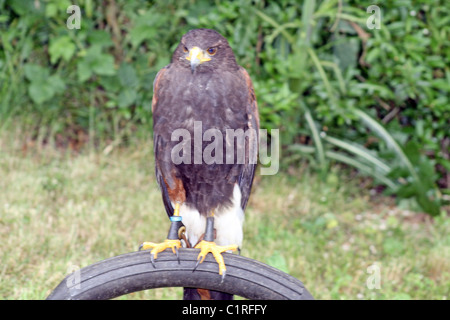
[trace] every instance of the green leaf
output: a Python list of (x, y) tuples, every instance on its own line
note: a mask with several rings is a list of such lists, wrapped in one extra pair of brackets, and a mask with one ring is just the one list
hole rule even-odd
[(50, 83), (44, 82), (32, 82), (29, 87), (28, 90), (29, 95), (34, 102), (38, 104), (42, 104), (42, 103), (51, 99), (54, 95), (54, 91)]
[(58, 9), (56, 5), (54, 3), (50, 3), (46, 5), (45, 13), (46, 17), (51, 18), (56, 16), (57, 14)]
[(114, 64), (114, 59), (111, 55), (107, 54), (101, 54), (98, 59), (96, 59), (95, 63), (92, 64), (93, 71), (97, 74), (100, 75), (114, 75), (116, 72)]
[(120, 93), (118, 97), (118, 106), (121, 108), (125, 108), (130, 106), (135, 102), (137, 95), (136, 91), (132, 89), (128, 88), (124, 88)]
[(312, 117), (311, 113), (306, 105), (303, 101), (300, 101), (300, 103), (305, 112), (305, 118), (311, 131), (316, 148), (317, 155), (321, 168), (322, 174), (326, 174), (325, 173), (328, 167), (328, 165), (325, 159), (323, 144), (322, 144), (318, 129), (317, 128)]
[(9, 1), (8, 4), (18, 15), (23, 16), (36, 16), (40, 15), (44, 13), (44, 6), (42, 5), (37, 6), (32, 3), (28, 0), (15, 0), (13, 1)]
[(411, 163), (409, 159), (404, 152), (400, 146), (395, 140), (388, 132), (385, 128), (371, 117), (359, 109), (355, 109), (354, 112), (361, 120), (381, 138), (382, 138), (391, 149), (394, 150), (398, 157), (406, 167), (409, 171), (414, 180), (421, 182)]
[(51, 59), (51, 63), (54, 64), (61, 58), (66, 61), (70, 60), (74, 54), (76, 49), (75, 45), (72, 41), (69, 36), (62, 36), (57, 38), (50, 41), (49, 52)]
[(303, 2), (302, 11), (302, 17), (303, 35), (306, 45), (309, 47), (311, 41), (311, 37), (312, 29), (314, 26), (314, 10), (316, 5), (316, 1), (314, 0), (306, 0)]
[(264, 21), (276, 28), (278, 28), (283, 36), (287, 39), (290, 44), (294, 44), (295, 40), (295, 38), (290, 35), (285, 29), (281, 27), (279, 23), (278, 23), (272, 18), (261, 11), (257, 9), (255, 9), (255, 13)]
[(328, 97), (333, 104), (336, 105), (336, 97), (334, 93), (331, 85), (328, 79), (328, 77), (323, 68), (321, 63), (314, 50), (308, 47), (307, 51), (310, 57), (321, 77), (327, 92), (328, 96)]
[(32, 64), (26, 64), (24, 68), (25, 77), (30, 81), (40, 82), (44, 81), (48, 78), (49, 74), (48, 70), (38, 65)]
[(339, 63), (338, 64), (340, 68), (343, 72), (348, 68), (356, 68), (358, 60), (358, 56), (361, 44), (359, 38), (348, 38), (350, 37), (337, 36), (337, 40), (333, 47), (334, 56), (338, 59)]
[(91, 77), (93, 73), (100, 75), (110, 76), (116, 74), (116, 73), (113, 55), (102, 53), (102, 48), (98, 45), (94, 45), (86, 50), (86, 53), (81, 61), (78, 62), (77, 67), (78, 78), (80, 82), (84, 82)]
[(392, 181), (384, 175), (377, 172), (372, 168), (368, 166), (360, 161), (356, 159), (352, 158), (340, 153), (331, 151), (328, 151), (325, 153), (328, 158), (342, 162), (354, 167), (366, 174), (370, 175), (388, 187), (393, 191), (397, 191), (397, 185)]
[(369, 150), (360, 145), (342, 140), (337, 139), (327, 135), (324, 138), (327, 142), (344, 149), (352, 153), (361, 157), (373, 165), (380, 170), (383, 174), (387, 174), (391, 169), (389, 166), (380, 159), (372, 154)]
[(111, 92), (117, 92), (121, 89), (121, 85), (119, 80), (117, 76), (104, 76), (99, 79), (100, 85), (104, 87), (106, 91)]
[(92, 70), (89, 64), (86, 60), (82, 60), (77, 63), (77, 70), (78, 80), (79, 82), (83, 82), (89, 79), (92, 75)]
[(91, 32), (90, 32), (87, 37), (88, 41), (91, 45), (94, 45), (102, 47), (108, 47), (113, 45), (113, 43), (111, 39), (111, 35), (107, 32), (103, 30), (95, 30)]
[(149, 39), (151, 39), (157, 36), (157, 32), (158, 32), (156, 28), (146, 25), (140, 25), (135, 27), (131, 30), (129, 34), (130, 36), (130, 40), (133, 47), (136, 47), (141, 44), (144, 40)]
[(86, 61), (87, 62), (91, 64), (95, 63), (102, 55), (102, 49), (100, 45), (93, 44), (93, 45), (88, 48), (85, 53), (84, 58)]
[(62, 93), (65, 89), (65, 84), (63, 80), (61, 79), (59, 75), (51, 75), (53, 76), (49, 77), (47, 82), (52, 88), (55, 94), (56, 93)]
[[(410, 158), (384, 127), (361, 110), (354, 110), (355, 114), (370, 128), (380, 137), (382, 138), (391, 149), (395, 151), (403, 166), (405, 166), (412, 179), (412, 183), (411, 184), (414, 188), (415, 199), (424, 211), (434, 216), (439, 214), (439, 202), (430, 198), (428, 194), (430, 191), (435, 192), (435, 187), (428, 181), (428, 177), (424, 177), (431, 174), (430, 172), (435, 170), (429, 164), (425, 163), (422, 166), (422, 170), (424, 170), (426, 174), (419, 175), (410, 159), (417, 163), (419, 158), (417, 145), (413, 144), (409, 144), (407, 149), (410, 155)], [(405, 187), (404, 193), (406, 194), (411, 191)]]
[(131, 65), (123, 62), (118, 70), (118, 77), (120, 82), (122, 86), (131, 88), (135, 87), (139, 84), (139, 80), (134, 69)]

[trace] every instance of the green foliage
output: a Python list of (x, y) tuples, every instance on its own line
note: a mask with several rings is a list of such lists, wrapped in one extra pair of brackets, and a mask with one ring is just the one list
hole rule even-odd
[[(165, 1), (121, 0), (98, 2), (87, 0), (72, 1), (64, 0), (0, 0), (0, 127), (6, 127), (11, 118), (19, 117), (34, 124), (33, 129), (46, 122), (46, 136), (71, 136), (74, 131), (86, 131), (92, 144), (100, 139), (120, 141), (140, 126), (151, 129), (152, 82), (158, 70), (170, 62), (171, 53), (183, 33), (192, 28), (214, 28), (228, 38), (240, 64), (249, 70), (257, 93), (262, 127), (267, 128), (280, 128), (284, 167), (307, 160), (326, 177), (333, 162), (343, 163), (358, 170), (386, 187), (386, 191), (435, 216), (449, 193), (450, 172), (448, 123), (450, 115), (448, 96), (450, 86), (449, 63), (449, 9), (442, 0), (430, 6), (427, 1), (407, 0), (380, 4), (382, 21), (380, 29), (367, 29), (366, 22), (371, 13), (367, 13), (367, 1), (316, 0), (250, 1), (217, 2), (202, 0)], [(67, 29), (66, 22), (70, 15), (65, 11), (72, 3), (81, 7), (81, 29)]]
[(31, 99), (38, 105), (42, 105), (42, 103), (47, 101), (53, 98), (57, 93), (61, 93), (65, 88), (65, 84), (59, 75), (55, 74), (50, 76), (49, 70), (42, 67), (38, 65), (30, 64), (26, 64), (24, 67), (24, 71), (26, 79), (29, 80), (28, 93)]
[[(301, 129), (286, 130), (289, 134), (282, 142), (293, 141), (303, 134), (309, 137), (313, 147), (304, 144), (288, 143), (288, 151), (305, 155), (315, 153), (315, 160), (321, 172), (328, 172), (329, 160), (341, 162), (356, 168), (386, 186), (388, 192), (396, 194), (400, 199), (411, 199), (417, 208), (434, 215), (438, 215), (443, 200), (437, 182), (441, 181), (442, 192), (447, 192), (448, 168), (448, 122), (450, 115), (448, 103), (448, 93), (450, 86), (448, 79), (448, 35), (450, 28), (442, 22), (448, 20), (442, 13), (448, 12), (444, 5), (432, 8), (424, 3), (414, 3), (406, 1), (384, 8), (381, 30), (368, 30), (364, 25), (368, 16), (360, 3), (346, 4), (336, 1), (304, 1), (302, 7), (286, 6), (284, 11), (291, 14), (290, 18), (285, 20), (275, 13), (270, 14), (271, 5), (256, 13), (269, 27), (266, 43), (272, 44), (274, 49), (271, 58), (275, 63), (281, 82), (289, 83), (291, 91), (299, 94), (298, 104), (284, 112), (284, 124)], [(428, 139), (423, 139), (424, 127), (428, 128)], [(438, 24), (440, 34), (432, 34)], [(382, 124), (374, 120), (374, 116), (382, 120)], [(428, 20), (431, 16), (435, 18), (434, 23)], [(295, 117), (299, 113), (304, 114), (302, 118)], [(417, 122), (420, 130), (413, 129)], [(371, 143), (375, 135), (377, 143)]]

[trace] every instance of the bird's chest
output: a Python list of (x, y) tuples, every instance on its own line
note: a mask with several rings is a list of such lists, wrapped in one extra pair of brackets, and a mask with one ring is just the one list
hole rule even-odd
[(213, 75), (206, 76), (190, 77), (184, 82), (177, 95), (178, 105), (173, 116), (173, 123), (189, 130), (193, 128), (195, 122), (202, 122), (205, 129), (212, 128), (221, 128), (225, 129), (230, 128), (242, 128), (246, 122), (246, 106), (245, 102), (247, 98), (239, 89), (239, 83), (231, 77), (223, 78)]

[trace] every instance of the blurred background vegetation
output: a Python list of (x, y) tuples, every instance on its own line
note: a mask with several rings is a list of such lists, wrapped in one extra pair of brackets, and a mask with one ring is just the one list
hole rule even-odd
[[(381, 4), (381, 24), (379, 29), (369, 29), (366, 24), (372, 13), (367, 11), (370, 1), (319, 0), (241, 1), (230, 2), (191, 0), (148, 1), (105, 0), (0, 0), (0, 131), (21, 127), (26, 134), (23, 144), (24, 150), (30, 145), (50, 145), (77, 152), (85, 148), (112, 147), (127, 143), (133, 135), (151, 135), (151, 105), (153, 80), (158, 70), (169, 63), (172, 53), (183, 33), (194, 28), (214, 28), (229, 40), (239, 63), (248, 70), (253, 80), (258, 99), (262, 128), (280, 128), (282, 148), (282, 170), (287, 171), (306, 163), (324, 179), (337, 164), (364, 179), (364, 186), (374, 191), (394, 195), (400, 205), (435, 216), (440, 214), (448, 203), (450, 178), (449, 94), (450, 84), (449, 64), (450, 10), (447, 1), (386, 1)], [(66, 10), (72, 3), (81, 7), (81, 28), (69, 30), (66, 23), (70, 15)]]

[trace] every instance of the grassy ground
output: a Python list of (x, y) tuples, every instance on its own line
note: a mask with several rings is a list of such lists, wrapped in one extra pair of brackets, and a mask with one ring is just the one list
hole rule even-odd
[[(388, 198), (371, 199), (354, 181), (350, 181), (341, 173), (331, 174), (325, 184), (306, 170), (299, 169), (292, 175), (281, 174), (257, 178), (253, 194), (246, 213), (245, 236), (242, 254), (277, 267), (300, 279), (317, 299), (448, 299), (450, 292), (450, 219), (441, 216), (431, 221), (418, 214), (396, 208)], [(144, 141), (134, 143), (128, 149), (108, 148), (95, 152), (86, 152), (76, 156), (49, 148), (22, 148), (25, 138), (14, 135), (2, 136), (0, 140), (0, 299), (44, 299), (73, 267), (83, 267), (105, 258), (136, 250), (141, 241), (161, 241), (166, 236), (169, 225), (153, 175), (152, 145)], [(181, 289), (173, 288), (147, 291), (130, 295), (125, 298), (168, 299), (181, 299)], [(367, 273), (373, 264), (380, 273), (380, 289), (370, 289), (366, 283), (375, 284), (375, 273)]]

